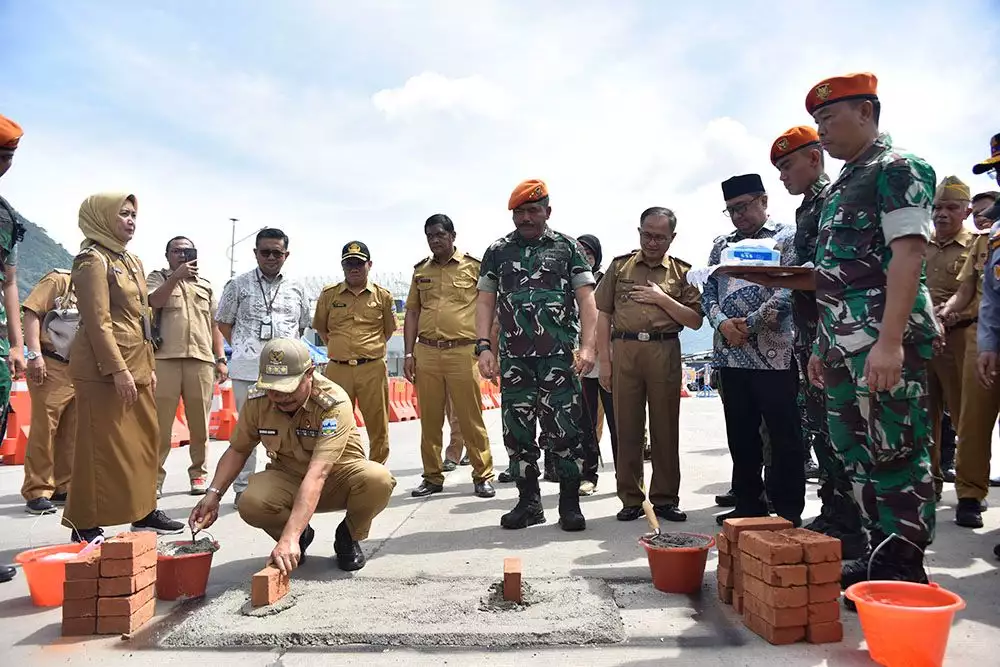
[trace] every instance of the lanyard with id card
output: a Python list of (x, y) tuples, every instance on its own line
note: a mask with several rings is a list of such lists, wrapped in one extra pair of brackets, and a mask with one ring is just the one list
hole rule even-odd
[(274, 301), (280, 288), (280, 277), (273, 292), (270, 292), (270, 288), (266, 292), (264, 286), (259, 273), (257, 273), (257, 280), (261, 293), (265, 308), (265, 314), (261, 321), (259, 338), (263, 341), (267, 341), (273, 338), (273, 332), (272, 313)]

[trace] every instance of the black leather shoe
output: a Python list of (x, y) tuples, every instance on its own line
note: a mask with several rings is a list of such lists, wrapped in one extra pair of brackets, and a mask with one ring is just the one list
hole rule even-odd
[(983, 523), (980, 506), (980, 502), (974, 499), (964, 498), (959, 499), (955, 514), (955, 523), (960, 526), (968, 528), (979, 528), (983, 527)]
[(360, 546), (359, 542), (353, 539), (345, 520), (339, 524), (335, 534), (334, 549), (337, 563), (339, 568), (345, 571), (355, 571), (364, 567), (366, 563), (366, 558), (364, 553)]
[(496, 478), (499, 483), (505, 483), (505, 484), (514, 482), (513, 478), (508, 471), (501, 471)]
[(86, 529), (78, 531), (74, 529), (71, 533), (71, 537), (70, 541), (74, 543), (81, 542), (92, 542), (96, 537), (105, 535), (103, 529), (99, 527)]
[(654, 507), (654, 514), (658, 517), (665, 520), (673, 522), (684, 522), (688, 519), (686, 513), (682, 511), (675, 505), (659, 505)]
[(950, 467), (943, 467), (942, 472), (942, 478), (944, 482), (954, 483), (956, 478), (956, 471), (953, 465)]
[(495, 496), (495, 489), (490, 481), (475, 482), (474, 489), (475, 495), (481, 498), (491, 498)]
[(810, 459), (804, 463), (805, 476), (807, 480), (818, 480), (820, 472), (820, 470), (816, 463)]
[(643, 510), (641, 506), (624, 506), (616, 515), (616, 519), (620, 521), (634, 521), (643, 515)]
[(1000, 476), (998, 476), (990, 478), (989, 482), (989, 486), (994, 487), (1000, 487)]
[(11, 581), (15, 576), (17, 571), (15, 567), (9, 565), (0, 566), (0, 583), (5, 583)]
[(65, 505), (68, 497), (68, 493), (64, 492), (65, 493), (57, 493), (53, 494), (50, 500), (54, 505)]
[(314, 530), (308, 523), (305, 529), (304, 529), (299, 538), (300, 558), (299, 565), (305, 564), (307, 557), (306, 553), (308, 548), (314, 540), (315, 534)]
[(441, 492), (443, 489), (443, 485), (434, 484), (424, 480), (417, 488), (411, 491), (411, 497), (424, 497), (432, 494)]
[(463, 466), (467, 466), (471, 465), (471, 463), (468, 454), (465, 454), (467, 455), (463, 456), (459, 463), (459, 465)]
[(736, 507), (736, 497), (731, 488), (727, 493), (715, 496), (715, 502), (718, 507)]
[(752, 513), (745, 512), (735, 509), (733, 510), (716, 516), (717, 525), (722, 526), (727, 519), (736, 518), (759, 517), (765, 517), (770, 515), (766, 509), (760, 512)]
[(457, 464), (453, 461), (448, 459), (445, 459), (442, 464), (442, 470), (445, 472), (449, 472), (453, 471), (457, 468)]

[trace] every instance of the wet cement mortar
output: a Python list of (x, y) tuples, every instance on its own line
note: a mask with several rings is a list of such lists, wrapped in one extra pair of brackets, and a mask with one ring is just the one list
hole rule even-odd
[(161, 646), (199, 648), (333, 646), (337, 645), (499, 647), (549, 645), (613, 644), (626, 640), (623, 622), (608, 585), (602, 580), (575, 578), (533, 579), (523, 585), (523, 605), (502, 600), (502, 584), (490, 579), (446, 579), (418, 578), (394, 579), (363, 578), (329, 581), (296, 581), (293, 577), (289, 603), (249, 611), (247, 589), (229, 589), (193, 611), (159, 642)]
[(643, 540), (652, 546), (662, 548), (694, 548), (706, 547), (711, 541), (712, 537), (683, 533), (662, 533), (644, 536)]
[(163, 542), (158, 545), (158, 554), (172, 557), (202, 553), (213, 553), (219, 549), (219, 545), (214, 541), (209, 538), (205, 537), (192, 542), (190, 540), (173, 542)]

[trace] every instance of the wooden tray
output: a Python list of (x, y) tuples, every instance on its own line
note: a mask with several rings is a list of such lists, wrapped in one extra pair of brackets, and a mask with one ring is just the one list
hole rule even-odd
[(739, 277), (740, 275), (761, 274), (767, 275), (773, 277), (786, 277), (798, 275), (811, 274), (815, 269), (807, 267), (785, 266), (751, 266), (733, 265), (731, 266), (722, 266), (717, 269), (716, 273)]

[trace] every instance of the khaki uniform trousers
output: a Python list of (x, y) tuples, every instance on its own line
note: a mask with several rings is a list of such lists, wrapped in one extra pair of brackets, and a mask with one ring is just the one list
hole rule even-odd
[(46, 357), (45, 361), (47, 373), (46, 378), (40, 386), (28, 380), (28, 389), (31, 402), (30, 430), (26, 449), (24, 467), (24, 480), (21, 492), (27, 502), (40, 497), (50, 498), (55, 494), (68, 493), (71, 480), (76, 434), (77, 417), (73, 383), (68, 372), (68, 364)]
[(958, 430), (958, 441), (956, 459), (956, 494), (959, 499), (974, 499), (981, 502), (988, 495), (992, 440), (993, 431), (1000, 411), (1000, 385), (996, 384), (990, 389), (984, 388), (979, 381), (976, 368), (978, 357), (975, 325), (966, 330), (967, 336), (961, 414)]
[(450, 435), (450, 441), (448, 446), (445, 450), (444, 458), (457, 464), (461, 461), (463, 452), (465, 448), (465, 442), (461, 432), (460, 422), (452, 401), (450, 397), (446, 400), (445, 415), (449, 423)]
[(369, 440), (369, 459), (384, 465), (389, 457), (388, 416), (389, 387), (386, 362), (384, 358), (352, 366), (331, 361), (326, 365), (325, 376), (343, 388), (347, 393), (353, 405), (356, 402), (362, 414)]
[(171, 434), (179, 399), (183, 399), (185, 413), (190, 434), (189, 452), (192, 463), (188, 469), (189, 479), (205, 478), (207, 472), (205, 467), (209, 420), (214, 389), (215, 373), (213, 363), (191, 358), (156, 360), (157, 385), (156, 392), (156, 401), (159, 429), (159, 457), (158, 486), (162, 486), (166, 475), (164, 465), (171, 449)]
[(494, 475), (492, 458), (482, 413), (480, 378), (472, 344), (448, 349), (438, 349), (418, 342), (414, 351), (416, 366), (416, 387), (421, 413), (421, 452), (423, 467), (423, 478), (430, 483), (441, 485), (445, 481), (442, 466), (443, 425), (447, 399), (451, 400), (470, 459), (473, 482), (491, 481)]
[[(346, 521), (353, 540), (367, 539), (373, 519), (387, 506), (396, 482), (389, 470), (379, 463), (357, 458), (347, 463), (334, 465), (322, 490), (316, 509), (316, 513), (346, 510)], [(251, 476), (246, 489), (240, 497), (238, 511), (241, 517), (248, 525), (262, 529), (278, 542), (291, 513), (303, 476), (271, 464), (266, 469)]]
[(970, 329), (975, 331), (975, 325), (960, 329), (953, 329), (947, 332), (945, 347), (939, 354), (935, 354), (929, 363), (928, 386), (932, 434), (931, 463), (936, 492), (941, 493), (943, 482), (941, 467), (941, 446), (943, 413), (946, 408), (950, 411), (952, 423), (957, 425), (961, 420), (961, 412), (963, 388), (963, 369), (965, 361), (966, 337)]
[(679, 456), (679, 416), (682, 375), (679, 340), (675, 338), (664, 341), (631, 341), (619, 339), (613, 341), (612, 391), (619, 450), (616, 464), (617, 494), (624, 506), (639, 506), (645, 500), (643, 455), (647, 404), (649, 409), (652, 476), (649, 488), (649, 501), (654, 505), (677, 505), (680, 481)]

